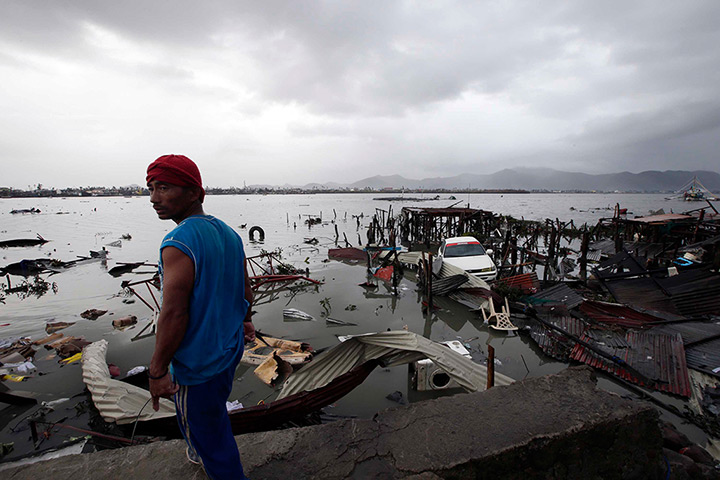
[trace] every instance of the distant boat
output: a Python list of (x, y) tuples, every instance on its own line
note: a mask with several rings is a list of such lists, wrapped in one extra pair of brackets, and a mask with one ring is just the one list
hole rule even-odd
[(716, 201), (718, 200), (707, 187), (706, 187), (694, 176), (692, 180), (691, 180), (678, 190), (672, 197), (668, 197), (667, 199), (682, 199), (686, 201)]

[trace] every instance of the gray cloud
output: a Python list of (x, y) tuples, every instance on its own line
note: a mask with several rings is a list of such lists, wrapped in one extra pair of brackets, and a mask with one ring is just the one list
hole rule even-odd
[[(247, 177), (248, 183), (275, 183), (334, 180), (352, 182), (372, 167), (391, 175), (413, 167), (417, 177), (487, 172), (497, 166), (541, 165), (585, 171), (603, 171), (677, 168), (682, 161), (689, 168), (716, 169), (714, 155), (718, 148), (720, 63), (719, 3), (655, 1), (625, 2), (431, 2), (250, 2), (185, 0), (149, 2), (4, 2), (0, 7), (0, 70), (5, 86), (0, 96), (0, 126), (7, 134), (0, 145), (0, 159), (42, 166), (48, 156), (57, 155), (80, 164), (96, 156), (97, 149), (110, 146), (103, 175), (72, 167), (80, 178), (54, 176), (64, 183), (131, 183), (132, 168), (142, 170), (145, 160), (165, 150), (195, 152), (209, 161), (207, 180), (222, 184), (226, 167), (240, 156), (258, 166)], [(9, 168), (4, 181), (29, 184), (27, 173)], [(121, 157), (138, 159), (120, 169)]]

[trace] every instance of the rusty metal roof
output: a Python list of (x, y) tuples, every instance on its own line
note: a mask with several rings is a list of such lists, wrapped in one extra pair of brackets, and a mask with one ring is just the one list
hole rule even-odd
[(651, 323), (662, 321), (665, 319), (647, 313), (636, 310), (626, 305), (605, 302), (585, 300), (579, 307), (580, 311), (597, 322), (608, 324), (617, 325), (629, 328), (648, 328)]
[[(690, 396), (689, 378), (681, 334), (672, 332), (666, 333), (657, 331), (613, 330), (589, 326), (583, 320), (560, 313), (555, 315), (552, 310), (563, 310), (563, 305), (556, 308), (538, 307), (538, 315), (570, 334), (618, 358), (646, 377), (661, 381), (648, 387), (684, 396)], [(530, 325), (530, 335), (545, 353), (554, 358), (564, 361), (573, 359), (601, 369), (626, 380), (642, 385), (641, 381), (628, 371), (559, 333), (533, 321)]]
[[(614, 333), (621, 337), (611, 344), (607, 343), (603, 346), (603, 350), (617, 357), (645, 376), (663, 382), (645, 386), (689, 398), (691, 392), (683, 342), (680, 334), (671, 335), (646, 331), (629, 330), (623, 334)], [(576, 344), (571, 353), (571, 358), (608, 372), (633, 383), (643, 385), (639, 379), (617, 364), (604, 359), (580, 344)], [(580, 338), (587, 342), (594, 342), (591, 335), (585, 334)]]

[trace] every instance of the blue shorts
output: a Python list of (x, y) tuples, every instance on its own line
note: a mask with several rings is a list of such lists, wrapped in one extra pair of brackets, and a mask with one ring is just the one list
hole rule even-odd
[(179, 425), (189, 449), (198, 455), (209, 478), (214, 479), (246, 479), (240, 459), (239, 452), (232, 432), (230, 420), (226, 408), (226, 402), (231, 392), (236, 363), (232, 366), (205, 383), (189, 386), (180, 385), (180, 389), (174, 397)]

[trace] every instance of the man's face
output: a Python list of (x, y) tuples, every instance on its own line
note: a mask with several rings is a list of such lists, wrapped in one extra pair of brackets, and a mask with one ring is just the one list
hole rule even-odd
[(164, 220), (169, 219), (173, 220), (177, 223), (190, 216), (191, 212), (196, 206), (196, 201), (199, 195), (191, 188), (183, 187), (158, 181), (152, 181), (147, 184), (150, 194), (150, 200), (159, 218)]

